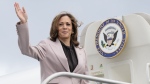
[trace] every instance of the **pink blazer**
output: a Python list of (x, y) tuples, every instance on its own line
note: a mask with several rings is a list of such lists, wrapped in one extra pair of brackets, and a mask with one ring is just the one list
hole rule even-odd
[[(31, 46), (29, 42), (29, 38), (28, 25), (27, 23), (18, 25), (16, 25), (18, 34), (18, 41), (19, 47), (22, 53), (23, 54), (31, 57), (36, 59), (40, 62), (41, 70), (41, 79), (42, 81), (52, 74), (59, 72), (70, 72), (70, 71), (67, 59), (64, 53), (63, 49), (59, 40), (57, 38), (56, 42), (54, 42), (49, 39), (42, 40), (39, 44), (35, 46)], [(78, 60), (78, 64), (73, 73), (82, 74), (88, 75), (87, 60), (86, 55), (84, 49), (79, 47), (75, 47), (75, 49), (77, 56)], [(48, 84), (87, 84), (88, 82), (88, 81), (80, 79), (64, 77), (59, 77), (54, 79)]]

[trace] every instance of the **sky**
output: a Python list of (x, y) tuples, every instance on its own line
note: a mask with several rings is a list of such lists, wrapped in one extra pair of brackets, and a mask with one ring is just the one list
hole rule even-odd
[(79, 33), (78, 37), (80, 37), (80, 35), (85, 26), (91, 22), (119, 16), (126, 15), (134, 13), (139, 13), (141, 12), (150, 14), (150, 1), (148, 0), (0, 0), (0, 39), (1, 37), (0, 44), (0, 48), (1, 46), (0, 53), (0, 76), (13, 73), (24, 70), (39, 66), (39, 62), (36, 60), (27, 56), (21, 54), (21, 53), (18, 46), (18, 37), (16, 31), (16, 24), (19, 20), (17, 16), (16, 15), (14, 7), (14, 3), (17, 2), (26, 9), (28, 16), (28, 21), (30, 40), (30, 44), (32, 45), (36, 45), (42, 40), (50, 36), (49, 35), (49, 34), (51, 23), (54, 17), (62, 11), (67, 11), (74, 15), (77, 19), (79, 22), (83, 22), (83, 24), (79, 29)]

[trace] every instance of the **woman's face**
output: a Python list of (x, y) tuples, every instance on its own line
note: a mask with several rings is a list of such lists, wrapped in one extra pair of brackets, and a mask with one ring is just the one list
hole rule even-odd
[(60, 18), (58, 25), (58, 38), (62, 40), (65, 39), (69, 39), (70, 41), (72, 30), (72, 24), (71, 20), (68, 16), (64, 16)]

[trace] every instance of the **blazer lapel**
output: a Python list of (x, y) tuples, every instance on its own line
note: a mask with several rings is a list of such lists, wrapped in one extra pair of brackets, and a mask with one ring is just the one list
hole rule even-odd
[(61, 44), (59, 40), (57, 39), (56, 38), (56, 42), (52, 42), (55, 44), (50, 44), (52, 48), (54, 51), (54, 52), (61, 63), (64, 68), (69, 72), (70, 72), (69, 65), (66, 57)]
[(73, 72), (77, 72), (79, 70), (81, 61), (80, 56), (81, 58), (80, 54), (81, 55), (80, 49), (78, 47), (74, 47), (76, 52), (78, 61), (78, 65), (76, 67)]

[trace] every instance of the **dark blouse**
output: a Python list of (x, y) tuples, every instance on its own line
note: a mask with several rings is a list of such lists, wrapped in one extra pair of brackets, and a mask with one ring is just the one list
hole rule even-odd
[(76, 54), (73, 44), (69, 45), (71, 46), (66, 46), (62, 41), (61, 44), (63, 48), (65, 54), (67, 58), (70, 70), (70, 72), (73, 72), (76, 67), (78, 63), (77, 55)]

